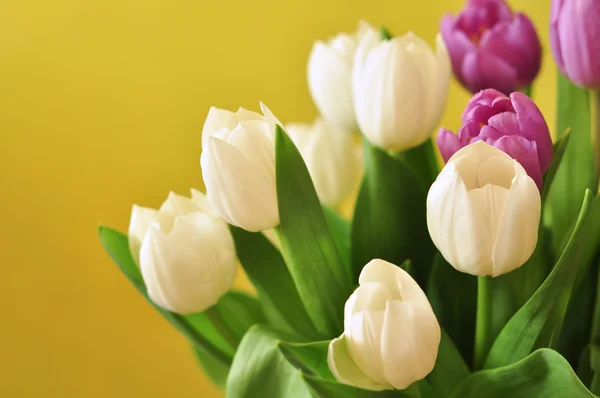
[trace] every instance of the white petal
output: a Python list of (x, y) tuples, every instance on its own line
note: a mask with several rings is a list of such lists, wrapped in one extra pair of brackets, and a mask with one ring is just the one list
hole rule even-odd
[(284, 125), (273, 113), (263, 102), (260, 102), (260, 106), (261, 110), (263, 113), (266, 120), (270, 126), (273, 135), (275, 129), (275, 125), (278, 125), (283, 128)]
[(216, 131), (224, 129), (230, 130), (234, 128), (237, 123), (233, 112), (227, 110), (221, 109), (215, 107), (211, 107), (208, 114), (203, 127), (202, 134), (202, 146), (204, 147), (208, 141), (208, 137), (212, 136)]
[[(239, 107), (234, 116), (236, 124), (244, 121), (251, 120), (261, 121), (265, 121), (265, 117), (262, 115), (256, 112), (252, 111), (250, 111), (242, 107)], [(229, 129), (231, 130), (236, 126), (230, 126)]]
[(385, 312), (382, 337), (381, 351), (386, 379), (389, 383), (397, 389), (404, 389), (414, 382), (422, 379), (430, 373), (435, 365), (441, 336), (440, 327), (429, 303), (401, 301), (390, 301)]
[(207, 149), (202, 153), (201, 161), (203, 177), (207, 190), (207, 195), (218, 211), (222, 218), (231, 224), (241, 227), (252, 232), (256, 232), (272, 228), (279, 224), (276, 188), (273, 179), (263, 174), (260, 169), (241, 152), (232, 146), (214, 137), (209, 142)]
[(430, 82), (430, 88), (432, 95), (428, 106), (429, 114), (428, 118), (429, 124), (427, 130), (430, 137), (432, 133), (439, 124), (446, 106), (448, 96), (452, 70), (449, 54), (442, 38), (439, 33), (436, 38), (435, 73)]
[(159, 210), (164, 213), (167, 213), (174, 216), (178, 216), (200, 211), (198, 205), (191, 199), (173, 192), (170, 192), (167, 199), (161, 206)]
[(354, 386), (365, 389), (377, 391), (387, 389), (392, 389), (392, 386), (387, 383), (378, 383), (372, 380), (361, 371), (351, 357), (347, 349), (345, 336), (343, 335), (330, 342), (328, 350), (328, 364), (331, 371), (338, 382)]
[(214, 217), (219, 217), (216, 207), (212, 203), (205, 194), (195, 189), (191, 189), (191, 196), (192, 200), (201, 212), (210, 214)]
[(393, 264), (383, 260), (378, 259), (374, 259), (363, 268), (359, 277), (359, 284), (361, 285), (376, 283), (381, 284), (385, 286), (391, 300), (421, 301), (428, 304), (428, 299), (423, 291), (414, 279), (405, 271), (401, 268)]
[(233, 241), (226, 224), (202, 213), (195, 213), (177, 217), (172, 231), (168, 234), (152, 226), (143, 241), (140, 255), (141, 271), (150, 297), (154, 303), (173, 312), (188, 314), (202, 311), (215, 304), (219, 298), (231, 288), (237, 271), (235, 252)]
[(245, 157), (253, 163), (255, 167), (266, 179), (271, 180), (275, 185), (275, 153), (274, 142), (268, 124), (262, 121), (246, 121), (241, 123), (228, 135), (227, 143), (231, 145), (244, 154)]
[(345, 330), (348, 351), (359, 368), (371, 379), (379, 383), (385, 383), (386, 381), (383, 369), (383, 364), (381, 354), (381, 333), (383, 326), (384, 311), (363, 310), (353, 315), (350, 321), (350, 328)]
[(531, 256), (537, 244), (541, 210), (541, 200), (539, 191), (535, 183), (526, 173), (518, 162), (514, 161), (516, 175), (513, 181), (500, 224), (496, 242), (493, 249), (494, 277), (506, 273), (524, 264)]
[(139, 265), (139, 255), (142, 242), (146, 234), (156, 215), (157, 211), (154, 209), (133, 205), (131, 215), (128, 233), (128, 239), (130, 251), (135, 263)]

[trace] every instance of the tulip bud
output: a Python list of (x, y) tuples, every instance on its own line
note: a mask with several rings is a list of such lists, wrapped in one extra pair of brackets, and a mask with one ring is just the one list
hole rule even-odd
[(306, 164), (318, 195), (322, 203), (329, 206), (338, 206), (346, 200), (356, 186), (360, 177), (360, 167), (358, 153), (354, 150), (353, 137), (345, 132), (327, 124), (323, 119), (317, 119), (313, 125), (305, 124), (287, 124), (286, 130), (300, 152)]
[(487, 88), (493, 88), (507, 94), (529, 86), (539, 72), (541, 61), (541, 46), (535, 28), (528, 17), (520, 13), (514, 14), (504, 0), (468, 0), (466, 6), (458, 16), (446, 15), (441, 22), (441, 32), (451, 57), (455, 76), (472, 94)]
[(232, 236), (226, 223), (217, 215), (215, 210), (205, 196), (196, 191), (192, 191), (192, 200), (172, 193), (158, 211), (134, 206), (129, 237), (132, 255), (139, 260), (140, 269), (150, 298), (155, 304), (170, 311), (182, 314), (201, 312), (213, 305), (232, 287), (237, 271), (235, 248)]
[(600, 35), (600, 2), (596, 0), (553, 0), (551, 10), (550, 41), (554, 59), (562, 73), (577, 85), (590, 89), (600, 90), (600, 49), (598, 42)]
[(541, 209), (541, 200), (539, 191), (534, 182), (518, 162), (499, 149), (480, 141), (466, 146), (455, 153), (443, 169), (429, 191), (427, 199), (427, 220), (429, 232), (433, 242), (444, 257), (453, 267), (462, 272), (482, 276), (489, 275), (495, 277), (511, 271), (523, 265), (531, 256), (537, 243)]
[(369, 390), (404, 389), (414, 382), (422, 379), (432, 371), (436, 361), (441, 335), (440, 327), (430, 304), (424, 292), (409, 274), (400, 268), (386, 261), (375, 259), (368, 263), (361, 272), (359, 279), (359, 286), (345, 303), (344, 318), (344, 333), (329, 344), (328, 357), (328, 365), (338, 382)]
[(208, 198), (213, 203), (221, 217), (229, 223), (252, 232), (262, 231), (277, 226), (279, 221), (275, 176), (274, 123), (278, 123), (267, 107), (261, 104), (265, 116), (240, 108), (236, 113), (215, 108), (210, 109), (203, 130), (203, 151), (201, 157), (202, 172)]
[(548, 127), (541, 112), (532, 100), (524, 94), (517, 92), (511, 94), (510, 98), (493, 89), (487, 89), (478, 93), (471, 99), (462, 116), (463, 125), (458, 132), (458, 136), (442, 127), (439, 131), (437, 141), (442, 157), (446, 162), (458, 150), (472, 142), (483, 141), (500, 149), (518, 161), (533, 179), (541, 190), (542, 184), (542, 176), (550, 166), (553, 156), (553, 145)]
[(447, 98), (451, 72), (448, 54), (440, 37), (438, 35), (436, 55), (424, 41), (410, 32), (404, 36), (392, 38), (388, 41), (381, 41), (378, 33), (369, 31), (362, 38), (355, 58), (353, 76), (353, 97), (358, 124), (362, 132), (372, 144), (393, 151), (400, 151), (418, 146), (429, 138), (433, 130), (440, 121)]
[(360, 39), (367, 31), (376, 31), (367, 23), (361, 21), (357, 30), (354, 34), (341, 33), (327, 42), (319, 41), (314, 43), (309, 59), (307, 72), (309, 91), (320, 114), (332, 125), (346, 132), (352, 132), (356, 130), (356, 121), (352, 99), (351, 83), (353, 62), (357, 46)]

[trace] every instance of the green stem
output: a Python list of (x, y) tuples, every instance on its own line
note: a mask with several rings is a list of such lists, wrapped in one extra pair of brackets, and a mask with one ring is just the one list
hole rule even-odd
[(591, 103), (592, 131), (592, 140), (594, 152), (594, 181), (593, 192), (598, 192), (598, 189), (600, 177), (600, 91), (590, 90)]
[(239, 343), (239, 340), (232, 331), (230, 327), (225, 323), (220, 315), (216, 304), (205, 311), (204, 314), (208, 317), (215, 327), (223, 337), (232, 347), (235, 351)]
[[(598, 274), (598, 288), (596, 294), (596, 299), (592, 326), (590, 344), (591, 355), (590, 357), (591, 361), (597, 361), (597, 355), (595, 355), (597, 351), (596, 347), (600, 347), (600, 271)], [(596, 395), (600, 394), (600, 374), (596, 372), (596, 364), (591, 363), (591, 368), (593, 371), (593, 375), (592, 382), (590, 387), (592, 393)]]
[(492, 286), (493, 278), (486, 276), (478, 276), (477, 302), (476, 321), (475, 343), (474, 356), (474, 371), (482, 368), (492, 344), (491, 337), (492, 339)]

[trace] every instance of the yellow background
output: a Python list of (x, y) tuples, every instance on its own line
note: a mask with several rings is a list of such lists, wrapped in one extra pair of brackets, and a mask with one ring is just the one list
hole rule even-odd
[[(256, 110), (261, 99), (284, 121), (310, 121), (316, 114), (305, 84), (306, 61), (313, 41), (343, 31), (353, 31), (359, 18), (385, 25), (396, 35), (412, 29), (432, 44), (442, 14), (460, 9), (462, 0), (355, 0), (349, 1), (313, 0), (289, 1), (243, 0), (2, 0), (0, 7), (0, 188), (0, 397), (211, 397), (220, 395), (198, 368), (185, 340), (144, 302), (103, 252), (95, 229), (99, 222), (125, 231), (132, 202), (156, 208), (171, 190), (187, 194), (189, 187), (202, 187), (199, 165), (200, 131), (210, 105), (233, 109), (240, 105)], [(553, 126), (555, 69), (546, 47), (543, 72), (536, 88), (536, 99)], [(550, 1), (522, 0), (511, 4), (531, 14), (546, 45)], [(454, 83), (443, 124), (456, 129), (468, 95)]]

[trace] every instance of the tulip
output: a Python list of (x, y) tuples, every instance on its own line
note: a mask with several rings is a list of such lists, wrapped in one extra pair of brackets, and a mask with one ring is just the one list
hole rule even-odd
[(360, 177), (360, 167), (358, 153), (354, 150), (353, 137), (345, 132), (327, 124), (324, 120), (318, 119), (312, 124), (287, 124), (286, 130), (300, 152), (306, 164), (318, 195), (323, 204), (334, 207), (339, 205), (346, 200), (356, 186)]
[(480, 92), (471, 99), (462, 116), (463, 125), (458, 132), (458, 136), (442, 127), (438, 132), (437, 143), (444, 161), (448, 161), (456, 151), (472, 142), (483, 141), (502, 150), (515, 159), (519, 161), (541, 190), (542, 184), (542, 176), (550, 166), (553, 155), (553, 145), (548, 127), (540, 111), (533, 101), (527, 95), (517, 92), (513, 93), (508, 97), (493, 89), (488, 89)]
[(466, 6), (458, 16), (446, 15), (441, 22), (441, 31), (450, 55), (455, 76), (472, 94), (487, 88), (493, 88), (507, 94), (528, 87), (538, 74), (541, 62), (541, 45), (535, 29), (530, 19), (522, 13), (513, 13), (504, 0), (468, 0)]
[(232, 286), (237, 270), (235, 248), (233, 239), (227, 225), (218, 215), (205, 196), (194, 190), (192, 199), (171, 193), (159, 210), (134, 207), (130, 228), (130, 245), (133, 257), (138, 258), (142, 276), (146, 286), (149, 298), (157, 305), (172, 312), (187, 314), (203, 311), (215, 304)]
[(358, 124), (362, 132), (373, 145), (393, 151), (400, 151), (418, 146), (429, 138), (433, 130), (440, 121), (447, 98), (451, 71), (449, 58), (445, 46), (438, 35), (436, 53), (421, 39), (410, 32), (404, 36), (382, 41), (377, 32), (367, 32), (362, 38), (356, 53), (353, 74), (353, 91), (354, 103)]
[(330, 342), (328, 350), (328, 365), (336, 379), (342, 383), (370, 390), (404, 389), (414, 382), (422, 379), (432, 371), (436, 361), (441, 335), (440, 327), (432, 308), (425, 294), (413, 278), (406, 272), (395, 265), (380, 259), (374, 259), (363, 268), (359, 277), (359, 286), (346, 302), (344, 312), (344, 333)]
[(534, 182), (521, 165), (501, 150), (482, 141), (478, 141), (457, 151), (448, 162), (430, 188), (427, 199), (427, 220), (429, 232), (433, 242), (447, 261), (457, 270), (474, 275), (496, 277), (519, 267), (527, 261), (536, 248), (541, 209), (541, 200), (539, 191)]
[(207, 196), (216, 208), (220, 216), (229, 223), (252, 232), (262, 231), (277, 226), (279, 222), (275, 175), (274, 132), (274, 123), (280, 124), (267, 107), (261, 104), (264, 116), (241, 108), (235, 113), (215, 108), (210, 109), (203, 130), (203, 149), (201, 157), (202, 174), (207, 191)]
[(315, 42), (309, 57), (307, 72), (309, 91), (319, 112), (329, 123), (337, 128), (347, 132), (352, 132), (356, 130), (356, 120), (352, 98), (351, 83), (353, 62), (357, 46), (360, 39), (367, 31), (375, 31), (367, 22), (360, 22), (357, 30), (354, 34), (341, 33), (327, 42), (319, 41)]
[(600, 2), (596, 0), (553, 0), (551, 11), (550, 38), (551, 48), (555, 61), (562, 73), (577, 85), (594, 90), (600, 90), (600, 47), (598, 43), (600, 39)]

